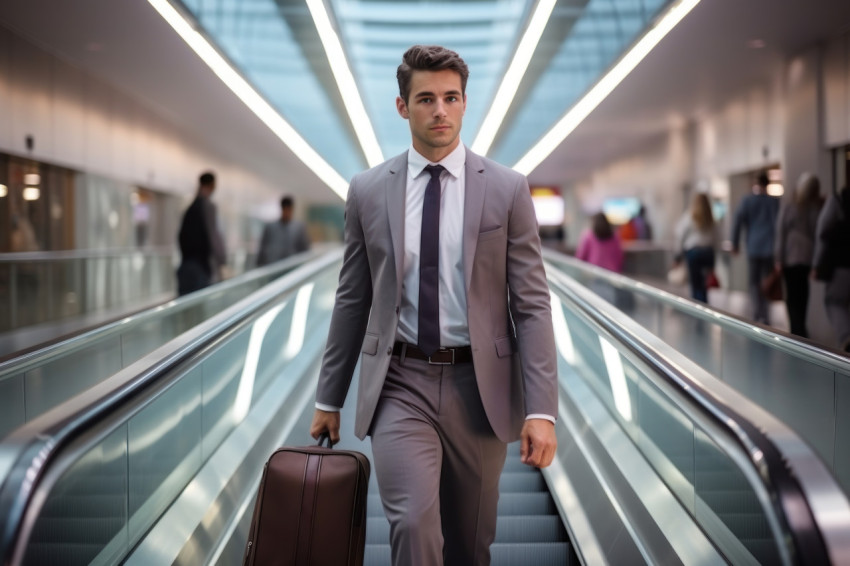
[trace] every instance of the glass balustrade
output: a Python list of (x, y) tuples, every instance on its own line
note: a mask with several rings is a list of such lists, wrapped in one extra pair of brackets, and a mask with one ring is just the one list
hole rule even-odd
[(693, 302), (621, 276), (588, 266), (572, 258), (550, 253), (547, 257), (549, 270), (561, 272), (593, 291), (650, 332), (784, 422), (812, 446), (838, 479), (846, 493), (850, 493), (850, 359)]
[(318, 254), (308, 253), (245, 274), (130, 317), (0, 364), (0, 439), (17, 427), (36, 418), (65, 400), (90, 388), (197, 325), (213, 316)]
[[(737, 454), (726, 453), (714, 439), (716, 431), (706, 430), (682, 405), (683, 392), (659, 385), (660, 379), (651, 368), (635, 361), (626, 348), (579, 314), (571, 301), (553, 291), (552, 303), (562, 395), (570, 395), (574, 409), (586, 413), (584, 417), (598, 434), (604, 438), (606, 427), (617, 426), (623, 430), (683, 507), (725, 557), (735, 564), (782, 564), (780, 545), (770, 527), (774, 510), (764, 503), (770, 500), (764, 485), (754, 480), (754, 473), (745, 474), (741, 462), (748, 458), (740, 447)], [(602, 404), (604, 415), (592, 413), (593, 404)], [(612, 450), (608, 453), (616, 461), (619, 455)]]
[(305, 371), (314, 370), (326, 336), (336, 287), (339, 264), (335, 263), (315, 277), (281, 296), (277, 302), (219, 338), (168, 374), (158, 377), (167, 384), (147, 402), (124, 410), (114, 421), (104, 423), (87, 446), (84, 442), (77, 458), (53, 485), (33, 527), (23, 564), (114, 564), (120, 561), (184, 489), (203, 464), (273, 384), (294, 387)]

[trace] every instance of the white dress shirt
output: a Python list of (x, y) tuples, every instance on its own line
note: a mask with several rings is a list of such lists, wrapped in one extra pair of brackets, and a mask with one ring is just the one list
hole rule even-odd
[(402, 295), (400, 309), (400, 318), (396, 336), (399, 341), (418, 344), (418, 320), (420, 248), (424, 195), (431, 176), (424, 167), (436, 164), (442, 165), (446, 169), (441, 174), (440, 226), (439, 235), (439, 314), (441, 347), (465, 346), (470, 344), (467, 315), (467, 305), (463, 269), (463, 253), (462, 249), (465, 184), (465, 146), (460, 142), (455, 149), (438, 163), (431, 163), (411, 146), (408, 152), (407, 187), (406, 192)]

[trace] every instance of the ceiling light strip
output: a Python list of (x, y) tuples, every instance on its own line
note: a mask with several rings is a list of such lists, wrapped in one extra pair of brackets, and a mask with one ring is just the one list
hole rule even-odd
[(332, 25), (323, 0), (307, 0), (307, 4), (318, 32), (341, 96), (359, 142), (370, 167), (376, 166), (384, 160), (381, 149), (358, 90), (357, 85), (349, 66), (339, 38)]
[(701, 0), (681, 0), (669, 9), (653, 28), (649, 29), (642, 37), (595, 86), (571, 108), (512, 168), (526, 176), (533, 170), (561, 144), (574, 130), (625, 78), (643, 59)]
[(193, 28), (191, 23), (166, 0), (147, 0), (178, 34), (201, 58), (234, 94), (271, 129), (296, 156), (340, 197), (346, 199), (348, 182), (308, 144), (304, 138), (250, 85), (210, 43), (205, 37)]
[(537, 46), (557, 0), (540, 0), (536, 6), (534, 12), (511, 62), (495, 96), (492, 104), (485, 118), (471, 147), (474, 152), (484, 155), (488, 152), (516, 94), (518, 88)]

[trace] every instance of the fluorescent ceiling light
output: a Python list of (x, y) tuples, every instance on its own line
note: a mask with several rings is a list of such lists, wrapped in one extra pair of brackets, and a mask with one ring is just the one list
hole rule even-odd
[(488, 152), (509, 108), (550, 17), (557, 0), (540, 0), (537, 5), (513, 58), (495, 96), (492, 104), (484, 119), (471, 148), (475, 152), (485, 156)]
[(40, 184), (40, 175), (37, 173), (30, 173), (24, 175), (24, 184), (34, 186)]
[(307, 0), (307, 4), (318, 32), (347, 112), (370, 167), (380, 164), (384, 159), (372, 125), (367, 114), (338, 36), (332, 25), (323, 0)]
[(559, 297), (555, 293), (550, 290), (551, 308), (556, 345), (559, 352), (566, 362), (572, 366), (576, 365), (578, 360), (570, 332), (563, 309), (563, 305)]
[(269, 328), (286, 305), (288, 301), (284, 301), (258, 318), (252, 326), (251, 332), (236, 397), (232, 411), (233, 422), (237, 424), (244, 420), (250, 410), (258, 366), (264, 340)]
[(310, 300), (315, 284), (309, 283), (300, 288), (296, 296), (294, 309), (291, 322), (291, 326), (289, 336), (283, 355), (289, 359), (293, 358), (301, 351), (306, 333), (306, 326), (309, 312)]
[(300, 160), (334, 191), (342, 198), (346, 198), (348, 184), (346, 180), (311, 147), (307, 142), (222, 56), (203, 35), (194, 29), (191, 23), (166, 0), (147, 0), (180, 36), (201, 58), (236, 96), (269, 127)]
[(519, 172), (527, 175), (555, 150), (560, 143), (599, 105), (667, 34), (698, 4), (701, 0), (680, 0), (661, 17), (654, 27), (648, 30), (641, 38), (593, 88), (583, 97), (512, 167)]
[(598, 338), (602, 351), (613, 395), (615, 406), (622, 417), (628, 421), (632, 421), (632, 413), (630, 396), (624, 369), (620, 355), (616, 348), (606, 339), (600, 335)]
[(0, 184), (0, 198), (5, 197), (7, 196), (8, 192), (8, 187), (4, 184)]
[(30, 201), (34, 201), (40, 199), (40, 191), (38, 187), (25, 187), (22, 194), (24, 200)]

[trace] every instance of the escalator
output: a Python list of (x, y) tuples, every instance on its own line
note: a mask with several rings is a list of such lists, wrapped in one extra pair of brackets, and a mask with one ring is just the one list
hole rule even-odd
[(66, 400), (96, 385), (172, 340), (276, 279), (320, 255), (317, 249), (247, 273), (197, 292), (70, 337), (54, 341), (0, 361), (0, 438)]
[[(501, 482), (498, 531), (492, 551), (493, 564), (799, 564), (846, 563), (850, 558), (850, 503), (829, 472), (806, 444), (782, 423), (701, 368), (576, 283), (552, 273), (551, 283), (559, 365), (560, 407), (556, 430), (560, 444), (554, 465), (541, 472), (523, 467), (512, 444)], [(261, 469), (269, 453), (280, 444), (308, 444), (307, 427), (342, 254), (337, 250), (286, 275), (128, 366), (105, 381), (19, 428), (0, 447), (0, 542), (3, 564), (240, 564)], [(374, 483), (370, 486), (366, 565), (389, 564), (388, 531)], [(347, 435), (339, 447), (369, 452), (369, 446)], [(343, 430), (352, 430), (350, 408), (343, 409)]]

